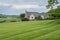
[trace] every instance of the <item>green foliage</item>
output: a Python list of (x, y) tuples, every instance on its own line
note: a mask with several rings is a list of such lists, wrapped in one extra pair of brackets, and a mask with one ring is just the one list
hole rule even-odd
[(0, 18), (6, 18), (8, 16), (1, 14), (0, 13)]
[(41, 20), (42, 19), (40, 15), (39, 17), (38, 15), (37, 20)]
[(5, 21), (10, 22), (20, 22), (20, 19), (18, 18), (9, 17), (5, 19), (7, 20)]
[(45, 7), (50, 8), (52, 9), (47, 13), (51, 13), (49, 14), (50, 18), (52, 18), (50, 17), (55, 18), (60, 17), (60, 11), (58, 14), (58, 12), (60, 9), (56, 8), (58, 9), (53, 9), (53, 6), (57, 5), (59, 3), (58, 0), (48, 0), (48, 5)]
[(3, 23), (2, 21), (6, 20), (4, 21), (7, 22), (7, 23), (10, 22), (20, 22), (20, 19), (18, 18), (9, 17), (5, 18), (0, 18), (0, 21)]
[(18, 18), (20, 16), (18, 15), (6, 15), (7, 17)]
[(25, 14), (20, 14), (20, 18), (24, 18), (25, 16)]
[(60, 6), (59, 6), (55, 9), (51, 10), (48, 12), (50, 16), (55, 17), (60, 17)]
[(27, 18), (22, 18), (21, 21), (29, 21), (29, 19)]
[(10, 22), (18, 22), (15, 20), (10, 20)]
[(25, 14), (20, 14), (21, 21), (29, 21), (29, 19), (27, 18), (25, 18)]
[(0, 20), (0, 23), (2, 23), (6, 22), (6, 20)]
[(48, 0), (48, 5), (45, 7), (50, 8), (50, 6), (52, 10), (53, 8), (53, 6), (57, 4), (58, 4), (58, 0)]

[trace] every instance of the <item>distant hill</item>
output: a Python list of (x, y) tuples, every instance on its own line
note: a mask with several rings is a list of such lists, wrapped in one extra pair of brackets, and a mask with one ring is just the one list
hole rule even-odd
[(12, 17), (18, 18), (20, 16), (16, 15), (8, 15), (0, 14), (0, 18)]

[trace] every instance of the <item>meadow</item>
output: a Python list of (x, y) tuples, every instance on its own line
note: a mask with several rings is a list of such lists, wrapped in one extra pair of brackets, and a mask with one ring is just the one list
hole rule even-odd
[(0, 23), (0, 40), (60, 40), (60, 21), (58, 20), (45, 20), (41, 21), (32, 21), (18, 22), (9, 22), (7, 23), (8, 22), (2, 23)]

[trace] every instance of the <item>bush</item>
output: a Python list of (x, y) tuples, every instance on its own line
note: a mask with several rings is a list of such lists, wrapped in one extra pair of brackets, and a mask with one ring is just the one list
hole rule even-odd
[(2, 20), (1, 22), (0, 20), (0, 23), (6, 22), (6, 20)]
[(29, 21), (29, 19), (27, 18), (22, 18), (21, 21)]
[(38, 15), (37, 20), (42, 20), (41, 16), (39, 16)]
[(24, 18), (25, 16), (25, 14), (20, 14), (20, 18)]
[(10, 20), (10, 22), (18, 22), (15, 20)]

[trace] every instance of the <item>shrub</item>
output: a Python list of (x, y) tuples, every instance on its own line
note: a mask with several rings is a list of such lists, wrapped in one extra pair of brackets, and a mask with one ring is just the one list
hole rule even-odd
[(22, 18), (21, 21), (29, 21), (29, 19), (27, 18)]
[(10, 20), (10, 22), (18, 22), (15, 20)]
[(6, 20), (1, 20), (0, 23), (6, 22)]
[(20, 18), (24, 18), (25, 16), (25, 14), (20, 14)]
[(39, 16), (38, 15), (37, 20), (42, 20), (41, 16)]

